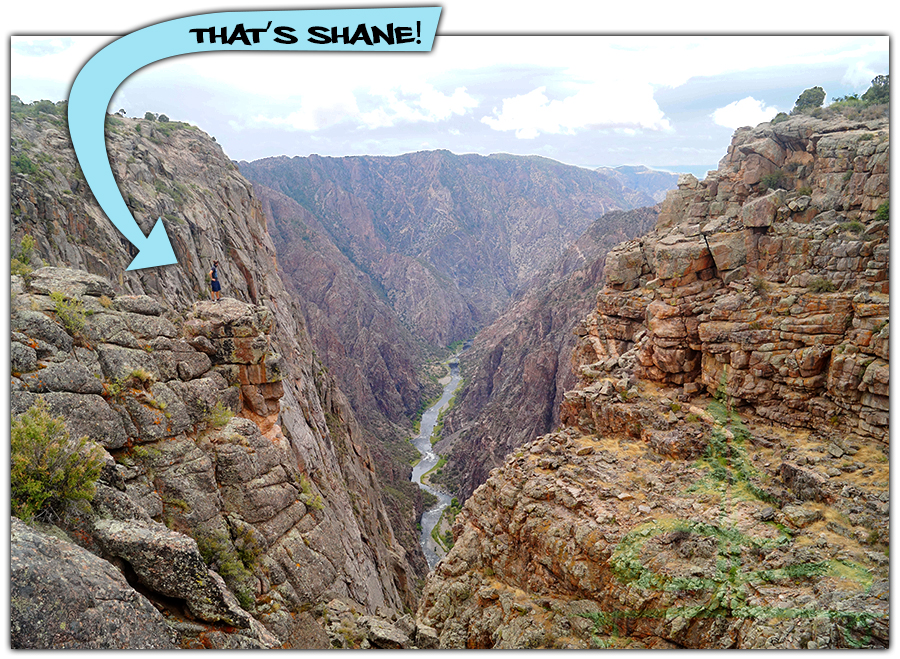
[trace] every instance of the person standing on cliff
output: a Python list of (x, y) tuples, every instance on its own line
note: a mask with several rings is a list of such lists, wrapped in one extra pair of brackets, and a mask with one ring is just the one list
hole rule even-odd
[(217, 303), (221, 298), (221, 286), (218, 277), (217, 271), (219, 264), (218, 260), (214, 260), (212, 271), (209, 272), (211, 289), (211, 298)]

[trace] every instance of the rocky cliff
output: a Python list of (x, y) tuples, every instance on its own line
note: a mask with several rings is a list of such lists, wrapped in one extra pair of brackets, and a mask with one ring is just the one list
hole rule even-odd
[(373, 281), (402, 322), (429, 344), (442, 347), (469, 337), (499, 314), (515, 290), (563, 252), (594, 220), (608, 210), (652, 204), (652, 197), (626, 187), (615, 177), (536, 157), (457, 155), (441, 150), (392, 157), (279, 157), (238, 164), (247, 178), (287, 195), (308, 211), (340, 251)]
[[(382, 482), (391, 483), (389, 510), (398, 512), (420, 502), (409, 481), (410, 446), (406, 439), (421, 403), (439, 392), (427, 365), (452, 342), (467, 338), (502, 310), (521, 286), (533, 302), (538, 294), (548, 297), (547, 282), (563, 276), (552, 272), (555, 258), (588, 224), (593, 214), (650, 201), (643, 188), (651, 189), (674, 176), (642, 169), (629, 178), (615, 169), (601, 174), (540, 158), (461, 156), (438, 150), (395, 157), (271, 158), (238, 165), (254, 183), (255, 194), (263, 204), (288, 289), (305, 302), (302, 311), (318, 354), (350, 400), (365, 431), (378, 438), (370, 443)], [(531, 395), (537, 402), (521, 417), (529, 435), (547, 430), (554, 414), (536, 410), (540, 405), (554, 411), (553, 374), (541, 371)], [(585, 240), (581, 255), (572, 257), (579, 268), (594, 259), (593, 242), (602, 241), (607, 246), (638, 233), (631, 227), (616, 239), (603, 236)], [(555, 333), (571, 344), (570, 322), (588, 309), (561, 306), (567, 319), (557, 319)], [(410, 513), (391, 518), (403, 538), (413, 536)], [(506, 446), (473, 476), (477, 485), (506, 453)], [(500, 322), (507, 334), (524, 307), (520, 305)], [(482, 399), (471, 412), (489, 414)], [(509, 349), (507, 360), (528, 350)], [(474, 456), (484, 455), (486, 448), (477, 446)], [(561, 377), (570, 378), (569, 367), (562, 368)], [(505, 368), (512, 383), (516, 370)], [(556, 348), (546, 344), (542, 350), (555, 353)], [(493, 408), (504, 408), (503, 398)], [(528, 331), (514, 336), (531, 337)]]
[(492, 324), (479, 332), (461, 359), (465, 382), (444, 422), (442, 433), (444, 440), (435, 448), (449, 459), (438, 480), (446, 485), (462, 500), (468, 498), (477, 486), (485, 481), (491, 469), (502, 464), (510, 451), (557, 427), (563, 394), (575, 386), (576, 378), (570, 362), (576, 341), (574, 329), (592, 307), (595, 296), (602, 284), (606, 252), (622, 240), (635, 237), (651, 229), (657, 219), (657, 208), (647, 207), (630, 211), (613, 211), (598, 219), (556, 262), (545, 268)]
[[(74, 436), (87, 435), (113, 456), (91, 509), (63, 524), (70, 539), (117, 565), (133, 587), (167, 611), (179, 644), (219, 647), (328, 645), (329, 640), (309, 609), (339, 597), (363, 613), (400, 611), (415, 605), (417, 576), (391, 527), (370, 453), (347, 400), (315, 356), (297, 301), (284, 288), (262, 210), (251, 189), (213, 140), (188, 125), (109, 117), (107, 138), (111, 164), (130, 207), (145, 231), (161, 215), (180, 264), (146, 271), (124, 272), (134, 253), (103, 215), (80, 175), (65, 128), (65, 104), (38, 103), (26, 107), (13, 98), (11, 203), (14, 256), (29, 260), (21, 248), (26, 234), (35, 240), (30, 273), (13, 281), (13, 394), (15, 414), (42, 398), (54, 414), (65, 416)], [(196, 301), (207, 296), (206, 272), (217, 257), (227, 300), (217, 304)], [(183, 556), (182, 583), (167, 584), (163, 568)], [(218, 428), (209, 415), (225, 407), (238, 414)], [(18, 610), (35, 609), (24, 585)], [(26, 633), (13, 644), (28, 647), (41, 642)], [(73, 308), (83, 315), (83, 325), (66, 325)], [(68, 608), (65, 597), (54, 605)], [(23, 575), (35, 568), (25, 562)]]
[(889, 644), (888, 291), (888, 192), (889, 130), (887, 117), (852, 120), (826, 113), (738, 130), (718, 170), (701, 182), (686, 175), (666, 198), (655, 230), (608, 253), (605, 286), (580, 329), (575, 358), (580, 384), (564, 397), (561, 429), (514, 452), (467, 501), (454, 527), (455, 546), (430, 577), (417, 615), (420, 623), (435, 627), (441, 647), (621, 647), (766, 648), (885, 647)]
[(419, 550), (416, 522), (423, 510), (422, 491), (410, 480), (411, 464), (419, 455), (407, 440), (422, 400), (432, 398), (441, 388), (428, 377), (428, 354), (423, 345), (397, 317), (369, 277), (353, 265), (330, 240), (327, 233), (308, 212), (291, 199), (260, 184), (254, 184), (254, 193), (260, 201), (268, 221), (268, 229), (278, 246), (279, 264), (284, 271), (286, 288), (296, 299), (304, 300), (300, 309), (319, 358), (350, 401), (358, 419), (363, 439), (370, 449), (380, 481), (384, 484), (383, 494), (391, 523), (403, 545), (410, 548), (409, 557), (418, 575), (424, 576), (428, 569)]

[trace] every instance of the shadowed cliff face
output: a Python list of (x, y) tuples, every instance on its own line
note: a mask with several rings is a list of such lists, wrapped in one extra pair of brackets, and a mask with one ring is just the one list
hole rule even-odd
[(436, 448), (450, 455), (443, 480), (464, 500), (486, 479), (491, 469), (500, 465), (511, 450), (556, 427), (559, 421), (559, 408), (564, 392), (575, 386), (576, 378), (571, 365), (572, 353), (576, 342), (575, 327), (593, 305), (593, 300), (601, 285), (606, 251), (622, 240), (636, 236), (652, 228), (657, 218), (657, 209), (652, 207), (626, 211), (614, 211), (597, 220), (557, 261), (533, 278), (525, 290), (496, 321), (479, 333), (464, 357), (465, 386), (445, 420), (443, 431), (444, 441)]
[(248, 178), (289, 196), (309, 212), (339, 250), (372, 281), (402, 322), (431, 345), (443, 346), (469, 337), (496, 317), (509, 301), (511, 294), (552, 261), (598, 217), (608, 210), (652, 203), (652, 198), (624, 188), (615, 177), (534, 157), (455, 155), (442, 150), (394, 157), (296, 158), (279, 157), (238, 164)]
[[(107, 140), (111, 163), (126, 200), (145, 231), (160, 215), (167, 227), (180, 264), (146, 271), (124, 272), (134, 253), (105, 218), (79, 174), (63, 120), (65, 107), (55, 113), (38, 113), (16, 105), (12, 120), (12, 150), (17, 162), (11, 177), (12, 236), (16, 246), (27, 233), (36, 240), (32, 265), (71, 266), (107, 278), (108, 296), (150, 295), (155, 314), (168, 317), (167, 337), (179, 338), (170, 325), (183, 323), (196, 301), (208, 297), (206, 274), (213, 259), (218, 259), (224, 296), (256, 305), (272, 319), (266, 348), (283, 359), (278, 384), (280, 398), (242, 388), (253, 381), (235, 383), (248, 418), (265, 433), (274, 423), (282, 434), (282, 460), (291, 461), (306, 476), (311, 493), (319, 495), (324, 523), (298, 532), (312, 534), (293, 549), (298, 569), (320, 573), (316, 587), (305, 591), (298, 580), (298, 598), (290, 606), (298, 609), (337, 595), (356, 602), (361, 611), (396, 610), (415, 605), (417, 577), (394, 533), (382, 500), (371, 454), (346, 398), (316, 357), (299, 307), (303, 303), (285, 290), (263, 213), (250, 187), (211, 138), (189, 126), (110, 117)], [(62, 347), (73, 363), (91, 359), (91, 355), (70, 343)], [(103, 337), (104, 344), (128, 341), (128, 325)], [(62, 349), (58, 347), (31, 363), (25, 348), (25, 365), (38, 369)], [(191, 379), (192, 364), (170, 373), (161, 381)], [(156, 351), (149, 347), (119, 346), (152, 359)], [(274, 632), (282, 643), (291, 634), (290, 625)], [(30, 294), (46, 296), (49, 290), (30, 290), (27, 276), (23, 286)], [(52, 305), (23, 313), (52, 315)], [(98, 296), (97, 288), (72, 292), (77, 296)], [(30, 338), (30, 324), (16, 331)], [(408, 552), (419, 551), (413, 539)], [(69, 286), (62, 277), (54, 286)], [(248, 512), (239, 513), (238, 528)], [(189, 450), (193, 441), (178, 443)], [(324, 572), (316, 561), (330, 566)]]
[(889, 127), (887, 118), (854, 119), (801, 117), (738, 131), (718, 170), (701, 182), (686, 174), (662, 204), (656, 229), (607, 253), (604, 284), (594, 307), (577, 329), (576, 386), (565, 394), (560, 413), (561, 429), (514, 450), (468, 500), (453, 527), (455, 545), (428, 579), (418, 614), (419, 625), (434, 627), (441, 647), (822, 648), (887, 647), (889, 643), (889, 486), (888, 441), (889, 378), (888, 199)]

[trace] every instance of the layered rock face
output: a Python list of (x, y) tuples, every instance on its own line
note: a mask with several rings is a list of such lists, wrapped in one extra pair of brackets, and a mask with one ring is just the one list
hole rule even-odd
[[(12, 412), (18, 415), (42, 399), (51, 414), (62, 417), (71, 437), (85, 436), (108, 451), (107, 465), (89, 511), (73, 509), (57, 523), (78, 543), (121, 567), (141, 591), (162, 604), (183, 647), (218, 646), (274, 647), (297, 642), (295, 618), (311, 605), (338, 595), (361, 603), (366, 609), (403, 607), (404, 602), (393, 580), (404, 575), (403, 555), (351, 554), (349, 547), (361, 552), (370, 536), (390, 529), (360, 528), (344, 485), (335, 483), (310, 447), (283, 434), (280, 406), (284, 391), (284, 362), (271, 344), (275, 316), (266, 308), (232, 300), (196, 302), (189, 317), (180, 319), (150, 296), (117, 296), (110, 281), (81, 271), (43, 267), (24, 280), (13, 277)], [(218, 621), (239, 629), (226, 634), (214, 626)], [(18, 640), (29, 648), (26, 632)]]
[(575, 385), (576, 378), (570, 364), (577, 337), (573, 330), (591, 309), (597, 292), (602, 284), (606, 251), (618, 243), (650, 230), (658, 217), (656, 208), (649, 207), (628, 211), (613, 211), (596, 220), (586, 232), (568, 248), (561, 258), (534, 278), (528, 287), (497, 320), (478, 334), (461, 359), (466, 383), (444, 421), (442, 442), (435, 448), (450, 458), (443, 470), (441, 481), (449, 486), (461, 500), (469, 497), (476, 487), (485, 481), (491, 469), (502, 464), (511, 450), (558, 426), (560, 405), (564, 393)]
[[(581, 360), (596, 372), (628, 353), (636, 360), (634, 375), (640, 379), (684, 387), (686, 393), (721, 390), (738, 401), (746, 401), (762, 416), (789, 426), (834, 428), (887, 442), (889, 305), (888, 288), (889, 222), (875, 218), (877, 208), (888, 201), (889, 132), (886, 120), (864, 124), (835, 120), (828, 122), (807, 117), (738, 132), (718, 171), (700, 183), (688, 174), (663, 205), (656, 232), (615, 249), (608, 257), (608, 289), (598, 299), (597, 312), (580, 332), (586, 339)], [(772, 192), (760, 181), (773, 175), (783, 187)]]
[(561, 404), (562, 429), (514, 452), (468, 500), (454, 527), (455, 546), (429, 579), (418, 614), (420, 624), (434, 627), (442, 647), (625, 647), (764, 648), (887, 647), (889, 631), (889, 475), (887, 439), (888, 367), (888, 224), (885, 220), (889, 134), (886, 119), (861, 122), (803, 116), (738, 132), (718, 170), (701, 183), (686, 175), (663, 205), (656, 231), (608, 253), (605, 286), (581, 329), (574, 360), (581, 379)]
[[(367, 444), (344, 395), (315, 356), (297, 300), (284, 289), (264, 215), (251, 189), (211, 138), (186, 125), (109, 117), (108, 139), (109, 156), (127, 201), (146, 232), (158, 216), (166, 223), (180, 265), (126, 273), (133, 254), (102, 213), (80, 177), (65, 129), (63, 104), (41, 111), (14, 102), (12, 128), (14, 166), (11, 184), (12, 229), (15, 246), (28, 234), (36, 241), (31, 267), (75, 265), (92, 273), (59, 275), (50, 267), (21, 282), (12, 347), (13, 370), (22, 374), (19, 396), (24, 403), (43, 395), (54, 413), (66, 412), (77, 436), (87, 434), (118, 456), (149, 441), (161, 443), (146, 455), (163, 462), (148, 467), (155, 475), (173, 469), (169, 497), (186, 502), (174, 474), (200, 473), (199, 481), (184, 487), (215, 491), (213, 448), (256, 456), (234, 466), (232, 491), (242, 501), (237, 525), (215, 522), (208, 531), (238, 533), (243, 524), (260, 525), (256, 538), (270, 544), (287, 532), (294, 568), (264, 584), (258, 575), (244, 583), (256, 625), (273, 583), (293, 588), (276, 617), (339, 594), (368, 613), (414, 606), (418, 577), (393, 531)], [(148, 479), (137, 470), (131, 473), (131, 492), (147, 505), (137, 517), (190, 525), (228, 518), (230, 511), (204, 496), (182, 514), (178, 503), (165, 507), (161, 490), (155, 499)], [(201, 412), (219, 401), (241, 412), (203, 452), (192, 433), (200, 432)], [(76, 344), (71, 331), (63, 328), (50, 292), (63, 294), (67, 304), (80, 302), (87, 310), (85, 344)], [(208, 295), (205, 278), (211, 259), (219, 259), (224, 294), (235, 300), (213, 305), (193, 305)], [(119, 402), (95, 375), (117, 390), (117, 381), (135, 370), (149, 377), (132, 397), (127, 389)], [(287, 623), (270, 627), (279, 644), (303, 644)], [(216, 647), (229, 643), (226, 636), (205, 637)], [(425, 565), (413, 536), (408, 548)], [(293, 478), (305, 475), (309, 494)], [(304, 503), (304, 496), (321, 505), (321, 511)], [(241, 449), (223, 447), (236, 441)]]

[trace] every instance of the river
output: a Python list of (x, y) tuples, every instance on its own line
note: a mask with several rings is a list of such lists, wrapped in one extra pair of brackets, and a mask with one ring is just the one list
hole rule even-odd
[(422, 456), (420, 462), (413, 468), (411, 480), (422, 488), (438, 497), (438, 504), (422, 514), (420, 542), (429, 567), (433, 569), (440, 559), (443, 552), (431, 536), (432, 530), (439, 520), (443, 511), (450, 503), (452, 499), (449, 494), (421, 482), (421, 477), (438, 463), (439, 457), (433, 450), (430, 439), (440, 413), (449, 403), (461, 380), (458, 361), (452, 358), (448, 363), (451, 371), (450, 378), (445, 385), (441, 398), (424, 412), (421, 419), (419, 435), (413, 439), (413, 443)]

